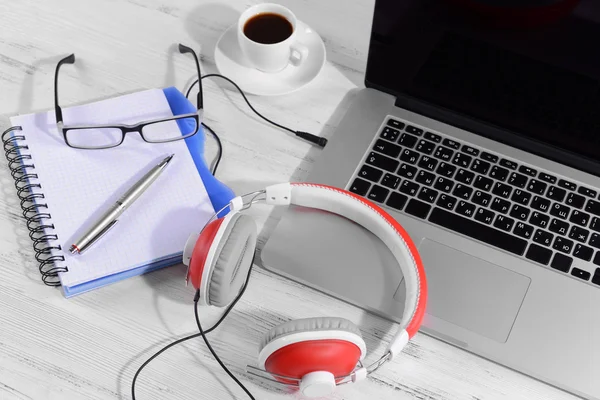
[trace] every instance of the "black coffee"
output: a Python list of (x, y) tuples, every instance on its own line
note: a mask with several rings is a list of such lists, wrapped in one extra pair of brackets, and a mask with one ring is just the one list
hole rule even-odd
[(244, 34), (251, 40), (263, 44), (275, 44), (283, 41), (290, 37), (293, 31), (293, 25), (284, 17), (275, 13), (262, 13), (254, 16), (245, 23), (243, 30)]

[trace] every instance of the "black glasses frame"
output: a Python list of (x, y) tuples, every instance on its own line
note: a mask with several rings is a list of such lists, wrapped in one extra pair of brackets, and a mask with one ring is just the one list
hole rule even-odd
[[(116, 147), (123, 143), (126, 134), (130, 132), (135, 132), (139, 133), (143, 140), (148, 143), (161, 143), (175, 141), (189, 138), (197, 133), (202, 122), (203, 116), (203, 95), (200, 64), (196, 53), (189, 47), (179, 43), (178, 49), (181, 54), (189, 53), (193, 55), (195, 62), (198, 76), (199, 86), (199, 91), (197, 95), (197, 112), (178, 115), (171, 117), (149, 120), (130, 125), (126, 124), (94, 125), (65, 125), (63, 119), (62, 110), (59, 104), (58, 97), (58, 77), (60, 68), (64, 64), (75, 64), (75, 55), (72, 54), (60, 60), (57, 65), (55, 70), (54, 85), (54, 96), (56, 121), (58, 130), (63, 134), (64, 141), (69, 147), (88, 150), (105, 149)], [(103, 128), (119, 129), (121, 132), (121, 139), (118, 143), (107, 146), (99, 147), (85, 147), (74, 145), (68, 141), (68, 132), (71, 131), (89, 129), (101, 129)], [(195, 119), (196, 127), (195, 131), (175, 138), (157, 141), (148, 139), (143, 133), (143, 128), (156, 123), (189, 119), (190, 118)]]

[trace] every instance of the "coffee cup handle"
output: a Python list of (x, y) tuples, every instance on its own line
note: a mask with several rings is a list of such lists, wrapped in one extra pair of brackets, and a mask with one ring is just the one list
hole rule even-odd
[(298, 43), (294, 43), (291, 47), (290, 56), (290, 63), (294, 66), (299, 66), (308, 56), (309, 51), (308, 47), (302, 44)]

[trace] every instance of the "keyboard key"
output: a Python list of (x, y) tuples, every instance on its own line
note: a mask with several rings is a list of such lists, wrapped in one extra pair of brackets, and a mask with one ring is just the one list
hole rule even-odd
[(396, 176), (397, 175), (386, 174), (380, 183), (384, 186), (392, 189), (396, 189), (401, 181), (400, 177)]
[(456, 153), (452, 161), (452, 163), (459, 166), (464, 168), (468, 168), (472, 160), (472, 157), (462, 153)]
[(510, 160), (504, 159), (502, 159), (499, 164), (502, 166), (503, 166), (510, 169), (516, 169), (518, 164), (517, 163)]
[(373, 185), (373, 186), (367, 197), (371, 200), (378, 202), (383, 202), (386, 198), (389, 193), (389, 189), (387, 189), (381, 186), (375, 185)]
[(512, 185), (520, 188), (524, 188), (526, 186), (528, 178), (524, 175), (520, 174), (516, 172), (512, 172), (514, 173), (511, 173), (509, 179), (508, 178), (508, 183)]
[(415, 183), (410, 181), (404, 180), (400, 187), (399, 191), (406, 194), (412, 196), (416, 195), (420, 186), (419, 185)]
[(550, 201), (544, 198), (542, 198), (538, 196), (534, 196), (531, 205), (532, 208), (545, 212), (549, 211), (550, 205)]
[(495, 197), (491, 205), (491, 209), (502, 213), (506, 213), (509, 211), (510, 207), (510, 202), (509, 202), (498, 197)]
[(476, 190), (471, 200), (475, 203), (482, 206), (488, 206), (491, 200), (492, 196), (479, 190)]
[(481, 175), (478, 175), (475, 179), (473, 186), (477, 188), (485, 191), (489, 191), (492, 188), (493, 184), (493, 180), (489, 178), (485, 177)]
[(538, 177), (541, 180), (552, 184), (556, 183), (557, 179), (557, 178), (551, 175), (541, 172)]
[(430, 186), (432, 185), (435, 179), (435, 175), (431, 173), (427, 172), (423, 170), (420, 170), (417, 174), (416, 178), (415, 180), (420, 183), (425, 185)]
[(437, 166), (438, 162), (439, 161), (434, 158), (432, 158), (428, 156), (423, 156), (419, 162), (419, 167), (423, 168), (429, 171), (433, 171)]
[(461, 168), (458, 172), (455, 177), (456, 180), (462, 183), (464, 183), (468, 185), (472, 182), (474, 177), (475, 177), (475, 174), (466, 170)]
[(424, 138), (434, 142), (436, 143), (440, 143), (442, 139), (441, 136), (430, 132), (425, 132), (424, 137)]
[(537, 229), (533, 239), (534, 242), (547, 246), (550, 246), (554, 237), (555, 236), (546, 231), (539, 229)]
[(349, 190), (350, 191), (357, 194), (361, 196), (364, 196), (368, 191), (371, 185), (369, 182), (359, 178), (356, 178), (350, 187)]
[(397, 140), (400, 134), (399, 130), (388, 127), (385, 127), (382, 132), (380, 136), (381, 138), (394, 142)]
[(558, 202), (562, 202), (566, 195), (566, 190), (555, 186), (550, 186), (546, 195), (546, 197), (550, 199)]
[(594, 252), (595, 251), (591, 248), (577, 243), (573, 252), (573, 256), (582, 259), (586, 261), (590, 261)]
[(417, 143), (418, 139), (418, 138), (412, 135), (406, 134), (408, 133), (403, 133), (400, 138), (398, 142), (399, 144), (404, 146), (408, 148), (413, 148), (416, 143)]
[(534, 211), (531, 216), (529, 220), (529, 222), (533, 224), (542, 228), (546, 228), (548, 224), (550, 218), (547, 215)]
[(572, 275), (586, 281), (590, 279), (591, 274), (588, 272), (575, 267), (574, 267), (571, 272), (571, 276)]
[(415, 164), (417, 161), (420, 155), (418, 152), (407, 149), (406, 149), (401, 153), (400, 160), (401, 160), (411, 164)]
[(526, 254), (526, 258), (544, 265), (547, 265), (550, 260), (552, 255), (552, 251), (548, 249), (542, 247), (535, 244), (531, 244), (528, 249)]
[(447, 193), (450, 193), (454, 185), (454, 182), (446, 178), (439, 176), (436, 180), (434, 186), (437, 189), (443, 191)]
[(405, 125), (403, 122), (398, 121), (394, 119), (388, 119), (387, 124), (388, 125), (398, 129), (404, 129)]
[(475, 157), (478, 156), (479, 152), (479, 150), (467, 145), (463, 145), (461, 151), (465, 153)]
[(506, 251), (519, 255), (523, 255), (527, 246), (527, 242), (525, 240), (487, 226), (436, 207), (432, 212), (429, 218), (430, 222), (434, 223), (446, 228), (497, 247)]
[(555, 253), (554, 257), (551, 264), (551, 267), (560, 271), (564, 272), (568, 272), (571, 266), (572, 262), (572, 258), (559, 253)]
[(510, 171), (506, 169), (498, 166), (494, 166), (491, 170), (489, 176), (495, 179), (502, 181), (504, 181), (507, 177)]
[(538, 180), (534, 179), (531, 179), (528, 186), (527, 185), (527, 190), (535, 194), (542, 195), (543, 195), (546, 190), (547, 186), (547, 184)]
[(596, 233), (592, 233), (588, 244), (593, 247), (598, 248), (600, 249), (600, 235)]
[(513, 232), (515, 235), (528, 239), (532, 236), (534, 229), (534, 227), (530, 225), (525, 224), (522, 222), (517, 222)]
[(473, 189), (472, 188), (461, 184), (457, 184), (453, 192), (454, 195), (460, 198), (467, 200), (469, 199), (473, 191)]
[(562, 179), (558, 181), (558, 186), (571, 190), (576, 190), (577, 186), (577, 185), (571, 182)]
[(481, 156), (480, 156), (483, 160), (488, 161), (492, 163), (496, 163), (498, 160), (498, 156), (486, 152), (482, 152)]
[(431, 154), (434, 150), (436, 145), (432, 142), (425, 140), (421, 139), (423, 140), (420, 140), (416, 147), (416, 150), (426, 154)]
[(600, 203), (596, 201), (589, 199), (591, 200), (588, 200), (585, 210), (586, 211), (591, 213), (595, 215), (600, 215)]
[(577, 191), (579, 193), (584, 195), (585, 196), (595, 198), (597, 194), (598, 193), (594, 190), (581, 186), (580, 186)]
[(451, 178), (456, 170), (458, 168), (450, 164), (443, 162), (441, 162), (436, 171), (438, 174), (443, 176), (447, 178)]
[(512, 228), (514, 224), (514, 220), (511, 218), (502, 215), (498, 215), (494, 223), (494, 227), (498, 228), (505, 231), (509, 232)]
[(405, 209), (405, 212), (409, 214), (423, 219), (426, 218), (431, 208), (432, 207), (428, 204), (415, 199), (411, 199)]
[(522, 174), (528, 175), (534, 177), (537, 175), (537, 171), (536, 170), (526, 166), (523, 165), (519, 167), (519, 172), (524, 173)]
[(459, 201), (455, 211), (460, 214), (464, 216), (469, 217), (473, 216), (474, 212), (475, 212), (476, 206), (470, 203), (463, 201)]
[(585, 243), (586, 242), (589, 235), (589, 231), (586, 230), (577, 226), (572, 226), (571, 230), (569, 234), (569, 238)]
[(460, 145), (459, 143), (453, 140), (449, 139), (444, 139), (442, 143), (446, 146), (451, 148), (457, 150), (459, 149)]
[(550, 183), (556, 183), (556, 177), (548, 174), (544, 172), (540, 172), (540, 175), (538, 176), (539, 180)]
[(566, 219), (570, 211), (570, 208), (561, 204), (557, 203), (554, 203), (551, 208), (550, 210), (550, 214), (557, 217), (564, 219)]
[(554, 218), (550, 224), (548, 229), (553, 232), (562, 235), (566, 235), (569, 227), (569, 225), (567, 222), (561, 221), (555, 218)]
[(452, 157), (454, 153), (454, 151), (453, 151), (448, 148), (442, 146), (438, 146), (435, 153), (434, 152), (434, 157), (445, 161), (449, 161)]
[(434, 170), (438, 163), (438, 160), (435, 159), (431, 157), (427, 156), (423, 155), (425, 156), (422, 156), (418, 164), (419, 167), (432, 171)]
[(582, 226), (586, 226), (588, 221), (589, 221), (590, 215), (586, 213), (577, 210), (573, 210), (573, 211), (569, 220), (569, 221)]
[(565, 201), (567, 205), (577, 208), (582, 208), (585, 202), (585, 198), (583, 196), (570, 192)]
[(373, 148), (376, 151), (384, 154), (393, 158), (396, 158), (400, 155), (401, 147), (394, 144), (388, 142), (384, 140), (378, 139)]
[(486, 175), (485, 174), (487, 173), (491, 166), (491, 164), (485, 161), (479, 159), (475, 159), (471, 166), (471, 170), (480, 174)]
[(531, 197), (531, 194), (522, 190), (518, 189), (516, 189), (513, 193), (511, 200), (522, 205), (527, 205)]
[(510, 212), (510, 216), (519, 219), (523, 221), (526, 221), (529, 216), (531, 210), (525, 207), (521, 206), (517, 204), (514, 204)]
[(489, 210), (480, 207), (477, 211), (475, 215), (475, 219), (479, 221), (488, 225), (492, 223), (493, 219), (494, 219), (495, 213)]
[(589, 227), (593, 230), (599, 232), (600, 232), (600, 219), (596, 217), (593, 217)]
[(417, 168), (405, 163), (403, 163), (400, 167), (397, 172), (400, 176), (411, 179), (415, 177), (417, 173)]
[(391, 207), (398, 210), (402, 210), (408, 199), (408, 197), (403, 194), (401, 194), (397, 192), (392, 192), (387, 201), (386, 204)]
[[(594, 275), (592, 279), (592, 283), (597, 284), (595, 285), (600, 285), (600, 268), (597, 268), (595, 271)], [(598, 256), (599, 253), (595, 254)]]
[(411, 125), (407, 125), (405, 129), (406, 132), (414, 134), (418, 136), (421, 136), (423, 133), (423, 129), (415, 127)]
[(445, 194), (441, 194), (436, 204), (439, 206), (449, 210), (452, 210), (457, 201), (457, 199), (456, 198)]
[(438, 195), (438, 191), (435, 190), (430, 188), (424, 187), (422, 187), (420, 192), (418, 196), (418, 198), (429, 203), (433, 203)]
[(570, 253), (573, 247), (574, 242), (570, 240), (559, 236), (557, 236), (554, 241), (553, 247), (554, 249), (562, 252), (568, 254)]
[(381, 177), (383, 173), (384, 172), (380, 170), (364, 164), (358, 174), (359, 177), (369, 180), (373, 182), (378, 182)]
[(394, 159), (388, 157), (374, 152), (371, 152), (367, 158), (365, 162), (372, 165), (390, 172), (394, 172), (398, 168), (399, 162)]
[(500, 182), (496, 182), (492, 191), (492, 193), (505, 198), (509, 198), (512, 191), (511, 187), (505, 184)]

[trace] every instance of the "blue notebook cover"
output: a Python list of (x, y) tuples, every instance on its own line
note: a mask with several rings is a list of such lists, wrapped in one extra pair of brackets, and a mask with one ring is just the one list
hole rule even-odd
[[(204, 184), (210, 200), (215, 212), (228, 204), (235, 195), (232, 190), (213, 176), (204, 158), (204, 146), (205, 136), (201, 126), (197, 134), (189, 138), (185, 139), (186, 143), (199, 174)], [(84, 283), (76, 286), (68, 287), (63, 286), (64, 293), (67, 298), (104, 286), (135, 276), (180, 263), (182, 259), (183, 248), (181, 253), (156, 260), (146, 265), (139, 266), (129, 270)], [(196, 112), (196, 108), (180, 91), (173, 87), (163, 89), (173, 115), (177, 115)], [(182, 121), (177, 121), (182, 134), (189, 132), (189, 127)]]

